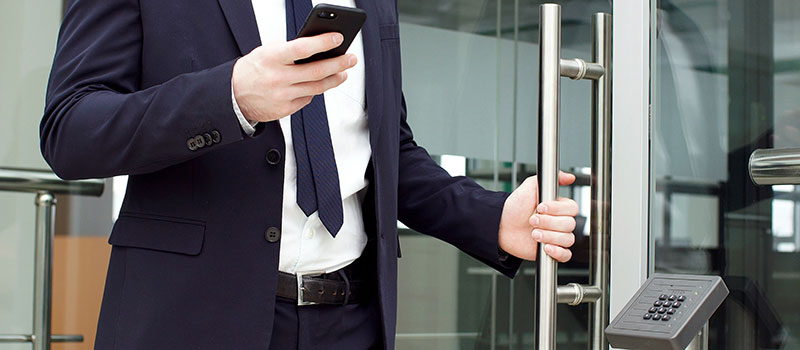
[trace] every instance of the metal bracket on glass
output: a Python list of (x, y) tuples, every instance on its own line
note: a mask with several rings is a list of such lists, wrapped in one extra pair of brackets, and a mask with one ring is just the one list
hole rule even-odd
[(757, 149), (751, 155), (749, 161), (749, 173), (752, 181), (757, 185), (763, 185), (800, 184), (800, 148), (792, 149)]
[(539, 114), (538, 178), (540, 202), (556, 200), (558, 189), (559, 157), (560, 77), (568, 77), (574, 80), (588, 79), (592, 81), (592, 159), (591, 220), (590, 236), (591, 242), (590, 286), (573, 284), (557, 287), (557, 266), (554, 260), (543, 251), (544, 246), (539, 244), (536, 265), (535, 285), (537, 296), (534, 319), (536, 323), (535, 336), (535, 348), (542, 350), (555, 350), (556, 328), (556, 303), (566, 303), (573, 305), (590, 302), (590, 327), (591, 349), (608, 349), (604, 331), (609, 319), (609, 299), (607, 295), (610, 269), (608, 255), (610, 242), (611, 126), (611, 69), (612, 65), (611, 14), (597, 13), (592, 17), (593, 62), (588, 63), (581, 59), (561, 59), (561, 7), (556, 4), (542, 4), (540, 8), (539, 57)]
[(55, 194), (71, 194), (75, 195), (100, 196), (104, 189), (104, 182), (100, 180), (66, 181), (60, 179), (53, 173), (42, 171), (0, 168), (0, 191), (23, 192), (32, 192), (36, 194), (35, 201), (36, 208), (34, 274), (34, 295), (33, 334), (17, 335), (0, 335), (0, 343), (33, 343), (33, 350), (50, 350), (50, 342), (83, 342), (83, 335), (51, 335), (52, 273), (52, 250), (54, 238), (54, 227), (56, 200)]

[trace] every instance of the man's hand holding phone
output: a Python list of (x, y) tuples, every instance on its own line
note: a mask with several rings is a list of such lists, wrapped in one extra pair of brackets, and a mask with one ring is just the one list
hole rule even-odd
[(235, 97), (241, 111), (247, 120), (258, 122), (266, 122), (277, 120), (294, 113), (309, 103), (313, 96), (320, 94), (343, 83), (347, 77), (346, 70), (356, 65), (357, 60), (354, 54), (347, 54), (340, 56), (303, 64), (295, 64), (295, 61), (310, 57), (318, 53), (328, 51), (340, 46), (345, 38), (339, 33), (326, 33), (317, 36), (303, 37), (287, 42), (260, 46), (238, 60), (233, 67), (232, 82)]

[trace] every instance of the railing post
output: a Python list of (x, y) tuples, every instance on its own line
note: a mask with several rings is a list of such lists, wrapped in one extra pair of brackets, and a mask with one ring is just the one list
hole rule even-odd
[(33, 350), (49, 350), (52, 342), (83, 342), (83, 335), (52, 335), (51, 323), (52, 301), (52, 263), (56, 198), (54, 194), (61, 194), (91, 196), (99, 197), (104, 191), (104, 181), (98, 179), (74, 181), (65, 181), (48, 171), (6, 168), (0, 168), (0, 191), (35, 193), (36, 214), (35, 219), (34, 285), (33, 308), (33, 334), (0, 334), (0, 343), (33, 343)]
[(51, 320), (51, 312), (52, 298), (51, 294), (52, 282), (52, 246), (54, 238), (54, 222), (56, 199), (52, 193), (42, 191), (37, 193), (35, 201), (36, 208), (35, 241), (34, 286), (33, 345), (33, 350), (50, 350)]

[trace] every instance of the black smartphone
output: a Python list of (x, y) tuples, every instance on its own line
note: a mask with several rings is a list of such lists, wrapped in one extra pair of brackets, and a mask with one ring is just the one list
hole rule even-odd
[(354, 39), (361, 28), (366, 19), (366, 12), (357, 8), (339, 6), (327, 4), (318, 4), (312, 10), (307, 18), (297, 37), (308, 37), (331, 32), (337, 32), (342, 34), (344, 38), (342, 44), (338, 47), (328, 51), (319, 53), (307, 58), (295, 61), (296, 64), (306, 63), (339, 56), (345, 54)]

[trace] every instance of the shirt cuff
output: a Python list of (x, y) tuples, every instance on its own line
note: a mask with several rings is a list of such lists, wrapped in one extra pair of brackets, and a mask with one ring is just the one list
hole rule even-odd
[(232, 103), (234, 111), (243, 130), (248, 136), (252, 136), (256, 132), (255, 127), (259, 122), (252, 122), (246, 119), (241, 111), (237, 102), (235, 96), (232, 83), (231, 85), (231, 95)]

